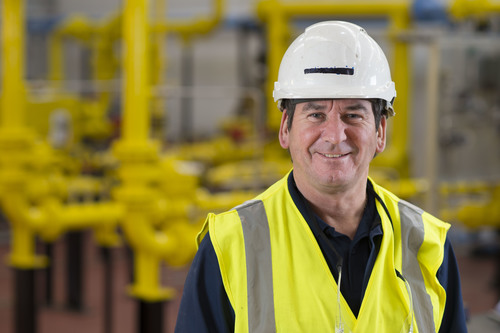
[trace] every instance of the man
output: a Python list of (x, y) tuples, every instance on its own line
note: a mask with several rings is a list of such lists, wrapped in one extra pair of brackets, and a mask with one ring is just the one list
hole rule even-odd
[(187, 278), (175, 332), (461, 332), (466, 332), (457, 263), (446, 235), (449, 225), (433, 217), (382, 188), (367, 177), (372, 158), (385, 149), (387, 118), (394, 114), (392, 103), (396, 95), (387, 61), (381, 49), (361, 27), (347, 22), (331, 21), (312, 25), (292, 43), (283, 58), (273, 95), (283, 113), (279, 135), (280, 145), (290, 152), (294, 170), (253, 200), (219, 215), (210, 214), (198, 239), (199, 249)]

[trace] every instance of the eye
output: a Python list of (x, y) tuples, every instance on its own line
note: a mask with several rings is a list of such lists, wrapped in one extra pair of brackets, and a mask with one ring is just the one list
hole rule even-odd
[(324, 119), (324, 115), (323, 113), (313, 112), (315, 113), (310, 113), (308, 116), (308, 118), (313, 120), (314, 121), (318, 121)]
[(359, 114), (354, 113), (351, 113), (347, 114), (347, 117), (350, 118), (361, 118), (361, 115)]
[(345, 119), (353, 121), (357, 120), (361, 120), (363, 119), (363, 115), (359, 113), (348, 113), (344, 115)]

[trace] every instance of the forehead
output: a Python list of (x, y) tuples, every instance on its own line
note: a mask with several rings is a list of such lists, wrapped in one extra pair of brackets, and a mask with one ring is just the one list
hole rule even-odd
[(343, 107), (371, 110), (371, 104), (370, 100), (366, 99), (303, 99), (299, 100), (294, 100), (296, 107), (300, 109), (320, 109), (334, 107), (332, 106)]

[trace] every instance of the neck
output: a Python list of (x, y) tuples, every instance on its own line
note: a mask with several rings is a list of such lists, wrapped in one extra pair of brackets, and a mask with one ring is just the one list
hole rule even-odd
[(325, 192), (310, 188), (296, 180), (297, 187), (308, 202), (312, 209), (324, 222), (333, 227), (339, 232), (353, 239), (355, 235), (360, 222), (363, 215), (367, 200), (366, 191), (366, 184), (367, 180), (360, 182), (356, 187), (339, 191)]

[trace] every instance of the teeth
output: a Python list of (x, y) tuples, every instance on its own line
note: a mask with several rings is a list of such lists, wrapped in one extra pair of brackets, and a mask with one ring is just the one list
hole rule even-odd
[(343, 156), (343, 154), (324, 154), (324, 156), (331, 158), (337, 158)]

